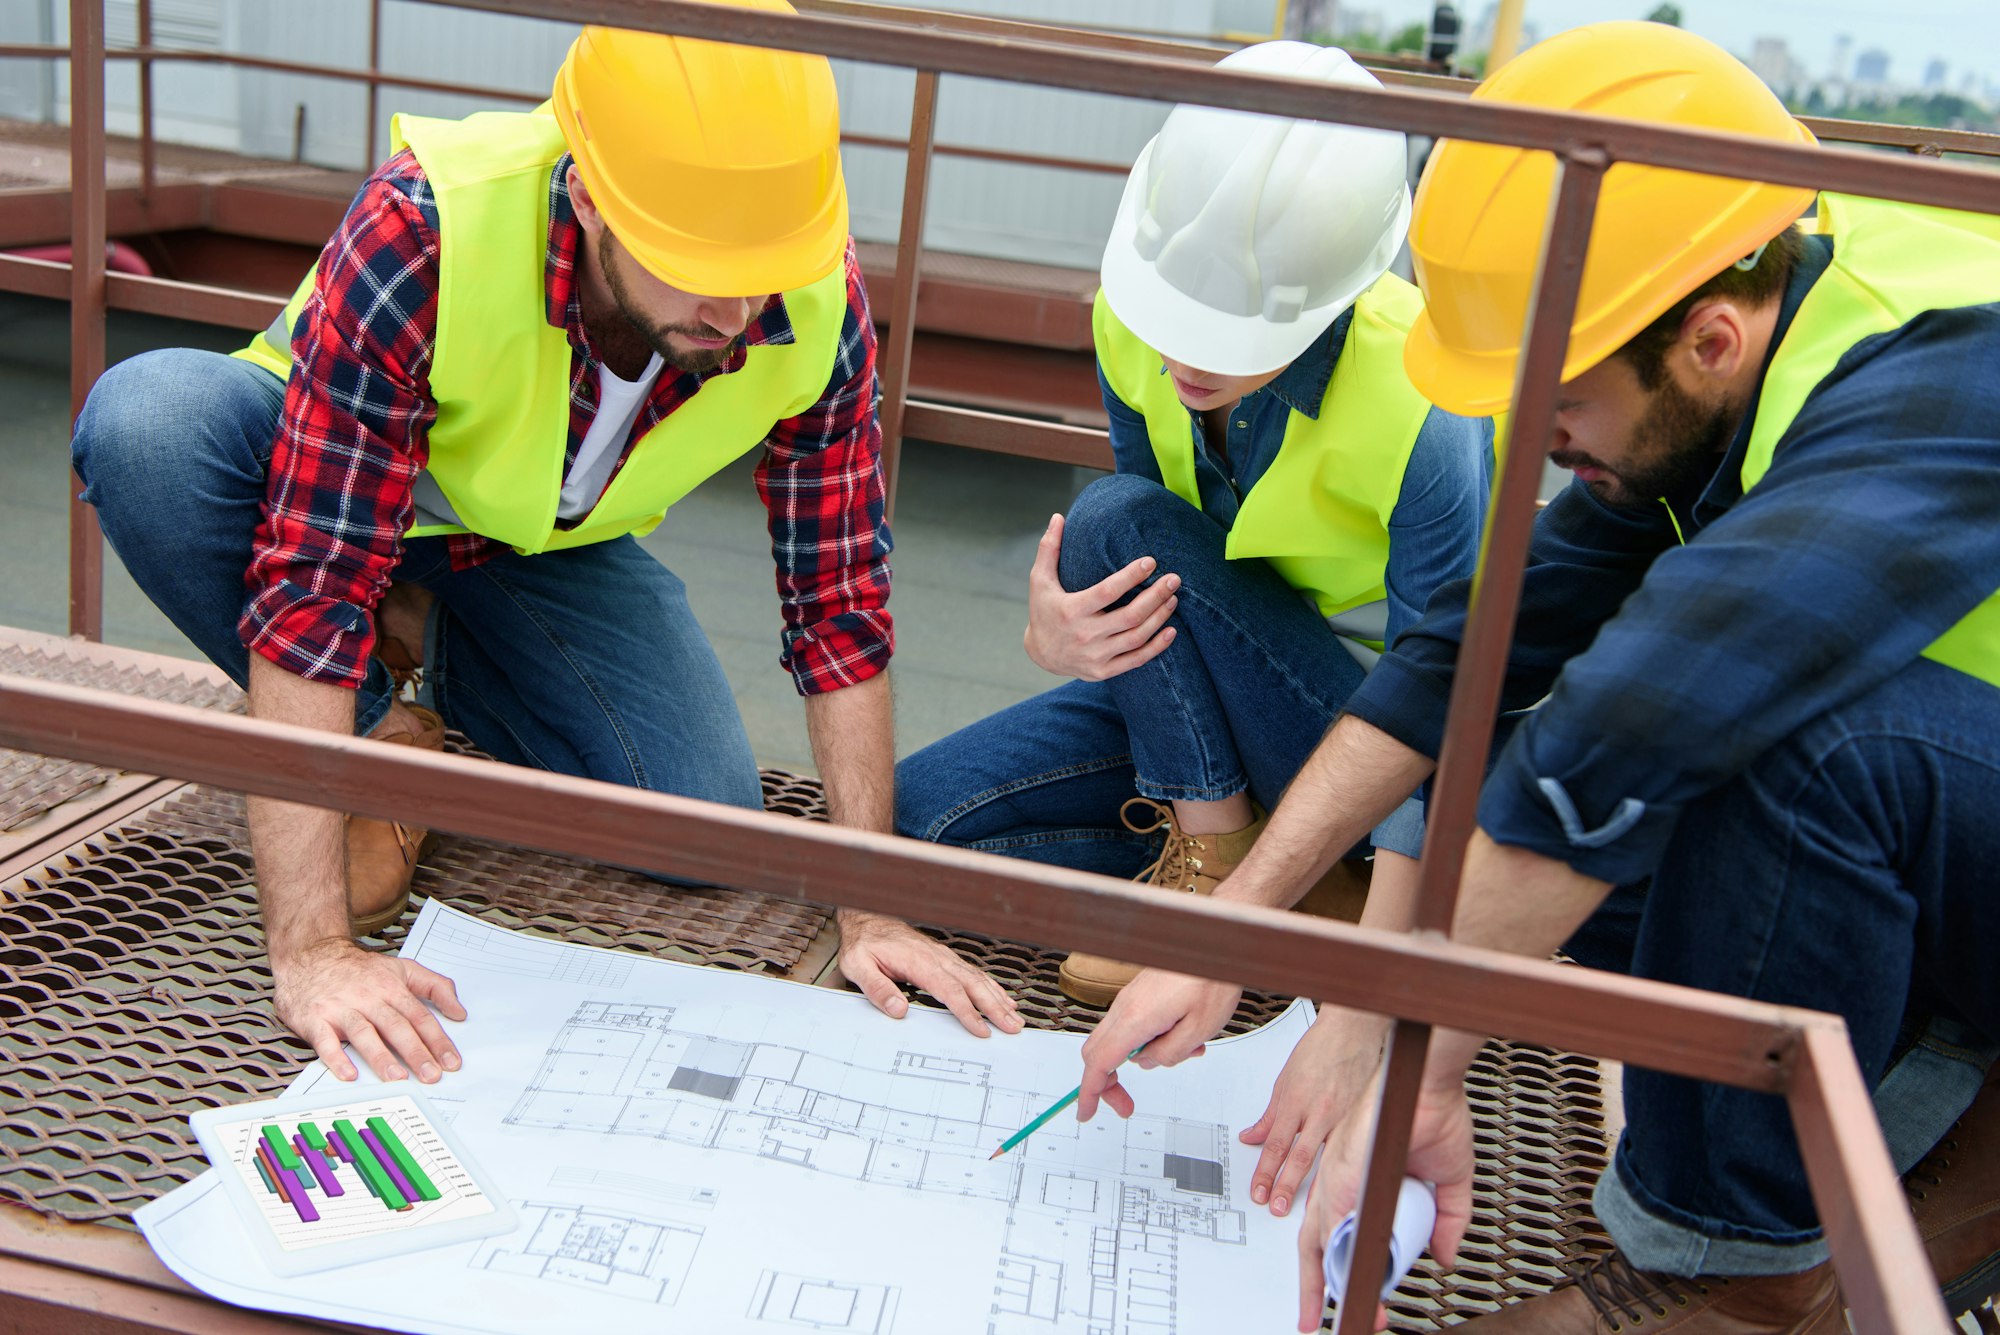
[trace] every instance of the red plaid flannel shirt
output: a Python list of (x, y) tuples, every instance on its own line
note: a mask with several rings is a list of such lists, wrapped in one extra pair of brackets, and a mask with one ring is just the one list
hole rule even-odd
[[(250, 595), (238, 629), (248, 648), (301, 677), (354, 687), (363, 681), (375, 636), (372, 612), (394, 574), (414, 512), (412, 484), (426, 464), (427, 434), (437, 411), (427, 388), (437, 321), (439, 237), (435, 202), (421, 166), (404, 150), (369, 177), (320, 257), (316, 288), (295, 325), (292, 372), (269, 473), (264, 511), (246, 580)], [(891, 536), (884, 519), (873, 326), (851, 240), (846, 259), (848, 305), (831, 382), (813, 407), (772, 427), (755, 475), (767, 511), (783, 617), (780, 657), (802, 695), (859, 683), (884, 668), (894, 649), (889, 610)], [(568, 197), (565, 156), (552, 171), (546, 278), (548, 320), (566, 330), (572, 347), (568, 458), (572, 461), (597, 409), (597, 363), (583, 326), (576, 281), (581, 232)], [(694, 395), (706, 378), (666, 368), (654, 384), (625, 448)], [(745, 345), (793, 341), (783, 301), (775, 298), (744, 334)], [(448, 539), (454, 569), (470, 568), (505, 550), (491, 539), (468, 533)], [(727, 374), (744, 364), (740, 349), (714, 374)]]

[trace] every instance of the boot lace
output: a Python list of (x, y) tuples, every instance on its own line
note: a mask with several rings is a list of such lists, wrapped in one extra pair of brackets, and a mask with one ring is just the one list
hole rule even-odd
[[(1140, 872), (1134, 879), (1153, 886), (1189, 893), (1198, 891), (1194, 876), (1202, 870), (1203, 863), (1200, 855), (1208, 851), (1203, 839), (1181, 831), (1170, 807), (1147, 798), (1132, 798), (1123, 804), (1120, 814), (1122, 822), (1135, 833), (1146, 835), (1165, 830), (1165, 842), (1159, 858)], [(1141, 825), (1131, 815), (1134, 807), (1140, 807), (1142, 819), (1150, 818), (1150, 823)]]
[(1621, 1253), (1614, 1252), (1569, 1265), (1572, 1281), (1610, 1331), (1621, 1331), (1626, 1323), (1640, 1326), (1648, 1315), (1663, 1318), (1670, 1314), (1666, 1303), (1685, 1308), (1690, 1293), (1707, 1294), (1707, 1286), (1693, 1280), (1682, 1279), (1636, 1270)]

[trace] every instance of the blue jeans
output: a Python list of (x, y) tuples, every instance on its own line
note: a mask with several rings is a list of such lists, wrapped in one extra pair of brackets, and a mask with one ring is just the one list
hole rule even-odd
[[(1649, 889), (1621, 888), (1570, 945), (1581, 962), (1752, 999), (1831, 1012), (1844, 1017), (1899, 1172), (1926, 1153), (1970, 1102), (2000, 1047), (2000, 975), (1991, 958), (2000, 936), (2000, 902), (1991, 881), (2000, 853), (2000, 691), (1922, 658), (1882, 686), (1817, 718), (1728, 782), (1687, 808)], [(1626, 1132), (1596, 1194), (1597, 1212), (1629, 1259), (1643, 1268), (1687, 1275), (1788, 1273), (1811, 1267), (1827, 1256), (1785, 1103), (1778, 1097), (1634, 1069), (1625, 1074)]]
[[(1134, 835), (1119, 819), (1120, 806), (1131, 797), (1215, 801), (1246, 792), (1267, 809), (1273, 807), (1362, 678), (1362, 671), (1313, 606), (1261, 560), (1227, 560), (1224, 528), (1157, 483), (1133, 475), (1112, 475), (1087, 486), (1066, 517), (1058, 578), (1071, 591), (1085, 589), (1144, 555), (1157, 558), (1155, 577), (1181, 576), (1174, 643), (1150, 662), (1103, 682), (1071, 682), (971, 725), (906, 758), (896, 770), (898, 831), (909, 836), (1117, 876), (1131, 877), (1157, 853), (1158, 836)], [(1421, 841), (1421, 817), (1401, 839), (1413, 857)]]
[[(751, 808), (762, 807), (757, 768), (721, 665), (688, 607), (683, 583), (629, 538), (533, 556), (508, 552), (469, 570), (453, 571), (442, 537), (407, 540), (393, 578), (421, 585), (436, 596), (425, 634), (425, 696), (446, 722), (502, 761)], [(76, 425), (71, 456), (108, 539), (140, 587), (193, 643), (239, 685), (247, 683), (248, 654), (236, 630), (286, 384), (254, 364), (200, 350), (154, 351), (115, 366), (96, 384)], [(367, 734), (387, 712), (393, 685), (381, 663), (372, 660), (356, 700), (356, 732)]]

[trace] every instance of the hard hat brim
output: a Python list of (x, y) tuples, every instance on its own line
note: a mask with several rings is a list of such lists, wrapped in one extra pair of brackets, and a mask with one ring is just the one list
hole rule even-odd
[(1506, 410), (1511, 404), (1518, 356), (1511, 350), (1491, 355), (1473, 355), (1453, 348), (1443, 341), (1428, 311), (1423, 312), (1411, 328), (1404, 347), (1404, 371), (1414, 387), (1431, 403), (1450, 413), (1468, 417), (1487, 417)]
[[(1350, 291), (1341, 292), (1289, 322), (1275, 323), (1258, 314), (1234, 315), (1206, 306), (1167, 282), (1153, 265), (1142, 259), (1134, 243), (1139, 212), (1133, 195), (1144, 175), (1144, 154), (1130, 175), (1105, 250), (1100, 272), (1104, 294), (1114, 313), (1142, 342), (1169, 359), (1214, 375), (1257, 376), (1284, 368), (1304, 352), (1381, 275), (1376, 273)], [(1406, 231), (1411, 201), (1405, 190), (1397, 236)]]

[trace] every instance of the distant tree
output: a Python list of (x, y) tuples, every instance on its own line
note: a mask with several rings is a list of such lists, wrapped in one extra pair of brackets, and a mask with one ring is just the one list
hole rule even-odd
[(1387, 44), (1390, 53), (1422, 53), (1425, 49), (1428, 38), (1428, 25), (1422, 21), (1407, 25)]
[(1683, 17), (1680, 5), (1673, 3), (1658, 4), (1645, 18), (1650, 21), (1676, 26), (1681, 26)]

